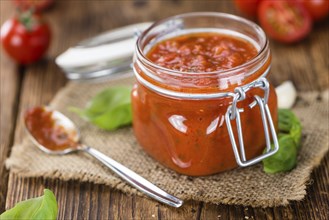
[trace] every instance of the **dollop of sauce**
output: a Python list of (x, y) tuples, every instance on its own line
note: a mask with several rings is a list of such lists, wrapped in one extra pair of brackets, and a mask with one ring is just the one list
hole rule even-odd
[(64, 150), (68, 148), (72, 148), (77, 147), (77, 143), (74, 140), (74, 136), (76, 136), (76, 131), (72, 131), (68, 132), (62, 125), (59, 125), (53, 117), (53, 111), (48, 110), (43, 107), (35, 107), (30, 109), (25, 113), (24, 118), (26, 127), (39, 144), (43, 145), (46, 148), (50, 150), (57, 151)]
[(234, 36), (217, 33), (195, 33), (191, 34), (183, 35), (164, 40), (156, 44), (149, 52), (147, 56), (151, 61), (161, 66), (166, 68), (183, 72), (210, 72), (230, 69), (243, 64), (255, 57), (258, 52), (254, 45), (248, 41)]

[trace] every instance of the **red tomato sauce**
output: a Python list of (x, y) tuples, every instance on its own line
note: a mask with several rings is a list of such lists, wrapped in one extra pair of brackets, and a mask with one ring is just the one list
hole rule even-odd
[[(176, 98), (162, 95), (150, 89), (137, 81), (132, 92), (133, 122), (134, 132), (139, 143), (147, 153), (164, 165), (180, 173), (192, 176), (210, 175), (237, 167), (225, 121), (225, 116), (228, 107), (232, 101), (232, 97), (196, 100)], [(214, 71), (230, 69), (242, 65), (255, 57), (258, 53), (256, 47), (251, 43), (243, 39), (218, 33), (197, 33), (170, 38), (155, 45), (146, 56), (150, 60), (160, 66), (170, 69), (178, 70), (186, 74), (191, 71), (195, 72)], [(254, 101), (254, 95), (263, 96), (263, 91), (259, 89), (252, 89), (246, 95), (246, 99), (238, 103), (238, 108), (244, 108), (244, 112), (240, 114), (247, 160), (261, 154), (265, 145), (265, 138), (259, 108), (250, 109), (248, 105)], [(204, 79), (204, 73), (200, 73), (198, 85), (206, 85), (201, 88), (192, 84), (189, 88), (181, 87), (176, 88), (169, 83), (163, 85), (149, 77), (148, 78), (135, 62), (135, 69), (142, 78), (150, 83), (175, 91), (191, 93), (195, 92), (201, 93), (233, 91), (236, 85), (232, 85), (224, 89), (220, 88), (219, 84), (208, 84)], [(275, 91), (271, 85), (268, 104), (271, 111), (274, 124), (277, 124), (277, 103)], [(258, 71), (244, 81), (246, 84), (260, 77), (270, 65), (270, 56)], [(231, 121), (234, 133), (237, 134), (235, 121)], [(167, 76), (174, 78), (176, 76)]]
[(180, 36), (163, 41), (154, 46), (147, 56), (151, 61), (161, 66), (166, 68), (183, 72), (211, 72), (230, 69), (243, 64), (255, 57), (258, 52), (254, 45), (245, 40), (226, 35), (222, 35), (215, 33), (200, 33), (196, 34), (192, 34)]
[(73, 141), (71, 136), (75, 134), (68, 134), (64, 127), (57, 125), (55, 121), (52, 116), (53, 112), (52, 111), (48, 111), (43, 107), (36, 107), (27, 111), (24, 118), (26, 126), (29, 131), (36, 140), (39, 143), (49, 150), (62, 150), (66, 149), (70, 147), (76, 147), (77, 143)]

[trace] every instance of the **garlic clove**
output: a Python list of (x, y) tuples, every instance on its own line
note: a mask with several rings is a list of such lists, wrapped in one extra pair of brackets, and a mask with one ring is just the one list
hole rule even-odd
[(322, 100), (327, 101), (325, 102), (329, 102), (329, 89), (328, 89), (322, 92)]
[(288, 80), (284, 82), (275, 89), (277, 94), (278, 102), (278, 107), (281, 108), (287, 108), (287, 109), (291, 108), (294, 104), (297, 97), (297, 92), (292, 82)]

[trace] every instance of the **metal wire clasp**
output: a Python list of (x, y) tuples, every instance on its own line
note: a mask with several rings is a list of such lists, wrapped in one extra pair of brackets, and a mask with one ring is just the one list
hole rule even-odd
[[(269, 94), (269, 84), (266, 78), (261, 78), (256, 81), (243, 87), (239, 87), (235, 88), (233, 95), (233, 100), (232, 105), (229, 106), (226, 113), (225, 118), (226, 123), (228, 131), (236, 161), (239, 166), (244, 167), (252, 165), (259, 162), (264, 159), (274, 154), (278, 151), (279, 147), (277, 136), (268, 105), (267, 105)], [(253, 88), (260, 88), (264, 90), (264, 97), (262, 98), (257, 95), (254, 96), (255, 100), (249, 105), (249, 108), (253, 108), (257, 105), (259, 106), (265, 135), (266, 145), (266, 153), (251, 159), (247, 160), (244, 147), (243, 136), (240, 117), (240, 112), (243, 112), (243, 108), (238, 108), (237, 105), (238, 102), (244, 100), (246, 97), (246, 92)], [(231, 120), (236, 119), (237, 132), (239, 145), (239, 150), (238, 148), (235, 139), (231, 124)], [(274, 145), (274, 149), (271, 149), (271, 141), (270, 139), (269, 128), (270, 130)]]

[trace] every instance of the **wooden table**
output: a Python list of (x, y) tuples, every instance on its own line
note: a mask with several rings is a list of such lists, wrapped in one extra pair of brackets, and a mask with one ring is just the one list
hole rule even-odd
[[(189, 201), (181, 209), (175, 209), (158, 203), (150, 199), (133, 196), (128, 196), (106, 186), (74, 181), (66, 182), (40, 178), (21, 178), (5, 169), (4, 164), (5, 160), (10, 154), (12, 145), (20, 143), (24, 135), (22, 121), (20, 117), (22, 111), (30, 106), (49, 103), (57, 91), (67, 83), (66, 79), (54, 62), (54, 58), (70, 46), (85, 38), (116, 27), (144, 21), (155, 20), (177, 14), (194, 11), (219, 11), (233, 13), (237, 13), (231, 1), (182, 1), (178, 0), (156, 1), (152, 0), (148, 1), (139, 0), (131, 1), (57, 1), (53, 8), (46, 12), (46, 16), (52, 28), (53, 34), (52, 44), (47, 58), (40, 62), (27, 67), (16, 66), (1, 50), (1, 134), (0, 157), (0, 213), (22, 200), (41, 195), (44, 188), (53, 190), (57, 198), (59, 206), (59, 219), (249, 219), (323, 219), (329, 219), (329, 174), (328, 169), (329, 153), (316, 170), (312, 173), (311, 182), (307, 189), (308, 194), (302, 202), (292, 202), (288, 207), (268, 208), (255, 208), (239, 206), (216, 205), (199, 202)], [(311, 35), (304, 41), (295, 45), (287, 45), (271, 42), (273, 58), (271, 81), (276, 85), (285, 80), (289, 79), (293, 81), (299, 91), (321, 91), (328, 88), (328, 59), (329, 55), (328, 42), (328, 23), (322, 23), (315, 26)], [(15, 13), (11, 1), (1, 0), (1, 24)]]

